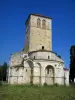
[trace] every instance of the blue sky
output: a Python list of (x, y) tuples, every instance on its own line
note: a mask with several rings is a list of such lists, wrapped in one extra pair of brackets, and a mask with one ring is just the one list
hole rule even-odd
[(51, 17), (52, 17), (53, 21), (52, 20), (52, 24), (53, 44), (53, 51), (59, 53), (57, 54), (61, 55), (65, 62), (65, 66), (68, 67), (69, 67), (70, 55), (69, 49), (70, 51), (70, 46), (75, 44), (75, 0), (0, 0), (0, 64), (4, 64), (3, 63), (5, 60), (8, 64), (9, 60), (10, 54), (15, 53), (13, 52), (21, 51), (23, 48), (25, 44), (25, 21), (30, 13), (33, 13), (45, 15)]

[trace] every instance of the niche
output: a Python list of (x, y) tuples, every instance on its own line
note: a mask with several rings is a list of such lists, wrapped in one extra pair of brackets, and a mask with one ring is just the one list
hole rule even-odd
[(44, 46), (42, 46), (42, 50), (44, 50)]

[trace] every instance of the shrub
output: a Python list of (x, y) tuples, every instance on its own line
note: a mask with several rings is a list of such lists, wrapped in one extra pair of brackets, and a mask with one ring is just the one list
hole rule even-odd
[(47, 83), (44, 83), (44, 86), (48, 86)]
[(2, 85), (2, 81), (0, 81), (0, 87)]
[(55, 86), (57, 86), (55, 87), (59, 86), (56, 82), (54, 85)]
[(70, 83), (72, 84), (70, 85), (75, 87), (75, 83)]

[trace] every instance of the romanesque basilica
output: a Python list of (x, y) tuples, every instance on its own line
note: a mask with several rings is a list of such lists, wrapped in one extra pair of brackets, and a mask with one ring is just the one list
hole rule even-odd
[(25, 23), (26, 27), (26, 40), (24, 50), (21, 51), (13, 54), (11, 55), (9, 64), (8, 75), (8, 83), (11, 84), (42, 84), (40, 85), (46, 84), (51, 85), (56, 83), (60, 85), (69, 85), (69, 70), (65, 68), (64, 63), (64, 62), (56, 53), (52, 51), (52, 18), (37, 14), (30, 14), (27, 19)]

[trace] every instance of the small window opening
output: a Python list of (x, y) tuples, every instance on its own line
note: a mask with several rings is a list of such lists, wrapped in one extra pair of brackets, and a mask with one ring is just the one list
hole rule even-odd
[(50, 57), (48, 55), (48, 59), (50, 59)]
[(35, 60), (35, 55), (34, 58)]
[(42, 46), (42, 50), (44, 50), (44, 46)]
[(27, 73), (27, 68), (26, 71)]

